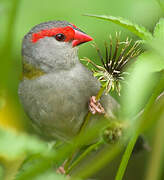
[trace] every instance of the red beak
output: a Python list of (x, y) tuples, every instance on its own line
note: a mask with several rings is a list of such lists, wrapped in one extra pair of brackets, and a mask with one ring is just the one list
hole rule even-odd
[(86, 42), (94, 40), (93, 39), (93, 38), (84, 33), (77, 30), (73, 30), (75, 31), (74, 39), (72, 43), (73, 48), (74, 47), (81, 44)]

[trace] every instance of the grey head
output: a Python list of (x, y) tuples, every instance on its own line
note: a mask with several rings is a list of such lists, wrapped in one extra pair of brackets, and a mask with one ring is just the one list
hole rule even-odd
[(48, 21), (50, 22), (45, 22), (37, 25), (34, 27), (24, 36), (22, 44), (22, 52), (23, 60), (24, 62), (32, 65), (44, 71), (44, 72), (48, 72), (55, 71), (63, 69), (68, 69), (75, 65), (76, 64), (78, 60), (77, 53), (77, 47), (78, 45), (92, 40), (92, 38), (86, 34), (74, 25), (66, 21)]

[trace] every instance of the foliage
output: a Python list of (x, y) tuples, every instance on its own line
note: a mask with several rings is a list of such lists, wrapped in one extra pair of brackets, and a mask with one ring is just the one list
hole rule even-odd
[(143, 27), (138, 25), (131, 22), (126, 19), (124, 19), (121, 17), (115, 17), (111, 16), (99, 15), (100, 16), (96, 15), (87, 15), (85, 16), (94, 17), (100, 19), (107, 20), (105, 21), (110, 21), (122, 26), (122, 27), (126, 28), (130, 31), (144, 40), (147, 40), (151, 38), (152, 36), (150, 32), (146, 29)]
[[(164, 90), (164, 52), (162, 47), (164, 47), (164, 20), (162, 17), (155, 26), (153, 34), (149, 32), (146, 28), (119, 17), (99, 15), (86, 15), (88, 16), (117, 24), (127, 29), (143, 41), (145, 52), (138, 56), (135, 63), (128, 70), (130, 74), (125, 80), (127, 83), (123, 85), (120, 99), (121, 107), (115, 124), (111, 120), (107, 121), (103, 116), (101, 122), (91, 128), (89, 132), (83, 131), (69, 143), (61, 142), (50, 147), (47, 143), (33, 136), (14, 131), (8, 128), (0, 128), (0, 179), (9, 180), (15, 179), (16, 180), (40, 180), (45, 179), (49, 180), (56, 179), (63, 180), (68, 178), (66, 176), (57, 174), (54, 169), (63, 163), (67, 159), (71, 160), (65, 165), (66, 173), (71, 173), (72, 175), (70, 179), (85, 179), (91, 176), (115, 159), (123, 150), (127, 143), (127, 146), (124, 153), (117, 173), (115, 179), (119, 180), (123, 179), (128, 163), (139, 135), (147, 131), (157, 124), (155, 130), (153, 148), (147, 170), (145, 176), (147, 180), (151, 180), (162, 179), (162, 160), (164, 156), (163, 152), (164, 144), (162, 137), (164, 137), (163, 129), (164, 127), (163, 121), (164, 117), (164, 96), (160, 95)], [(13, 35), (14, 23), (19, 2), (18, 0), (14, 0), (12, 4), (11, 11), (9, 15), (8, 31), (6, 33), (6, 39), (0, 53), (1, 57), (4, 57), (5, 61), (2, 65), (4, 69), (8, 69), (9, 63), (12, 56), (12, 44), (8, 48), (10, 52), (6, 53), (6, 47), (12, 43), (14, 37)], [(8, 78), (10, 77), (5, 70), (2, 74), (7, 78), (3, 79), (1, 76), (1, 80), (4, 87), (0, 89), (0, 114), (6, 105), (5, 101), (6, 97), (1, 95), (5, 88), (9, 88), (10, 84), (6, 84)], [(97, 150), (99, 150), (89, 162), (74, 172), (73, 171), (83, 160), (87, 159), (88, 155)], [(87, 145), (99, 136), (99, 141), (86, 148), (80, 154), (76, 153), (83, 145)], [(104, 86), (96, 98), (99, 99), (104, 91)], [(159, 0), (162, 10), (163, 8), (163, 2)], [(86, 122), (88, 122), (91, 114), (89, 114)], [(74, 154), (78, 154), (76, 158), (72, 158)], [(7, 117), (8, 113), (5, 117), (1, 116), (3, 118)], [(100, 129), (103, 129), (100, 134)], [(107, 137), (105, 133), (107, 132)]]

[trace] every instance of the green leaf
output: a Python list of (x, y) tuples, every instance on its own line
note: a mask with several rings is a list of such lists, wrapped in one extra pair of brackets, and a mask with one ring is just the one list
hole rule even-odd
[(154, 31), (154, 37), (156, 38), (160, 38), (164, 39), (164, 18), (161, 18), (157, 24), (156, 25)]
[(40, 175), (34, 178), (31, 179), (33, 180), (46, 180), (44, 179), (49, 180), (68, 180), (68, 178), (63, 175), (57, 174), (55, 173), (55, 169), (54, 171), (50, 171), (43, 173), (45, 174), (40, 174)]
[[(39, 171), (37, 175), (35, 176), (36, 175), (31, 175), (31, 177), (23, 178), (24, 180), (28, 179), (37, 180), (43, 180), (41, 179), (52, 180), (50, 179), (55, 180), (53, 179), (65, 180), (65, 177), (60, 175), (56, 174), (55, 169), (55, 167), (51, 168), (53, 163), (55, 162), (52, 162), (50, 168), (49, 166), (49, 170), (45, 171)], [(20, 178), (23, 174), (23, 173), (27, 171), (31, 168), (35, 166), (41, 162), (43, 161), (46, 162), (46, 158), (45, 160), (41, 155), (37, 154), (38, 155), (32, 155), (32, 156), (27, 158), (23, 164), (21, 168), (17, 174), (16, 179), (16, 180)]]
[(22, 174), (30, 169), (30, 167), (33, 167), (38, 164), (42, 161), (44, 160), (45, 162), (45, 159), (39, 154), (34, 154), (32, 155), (27, 157), (22, 164), (20, 170), (19, 168), (19, 172), (17, 174), (16, 179), (20, 177)]
[[(124, 92), (122, 98), (122, 102), (123, 112), (122, 116), (125, 116), (125, 118), (131, 118), (141, 111), (148, 99), (151, 95), (153, 91), (153, 89), (158, 80), (158, 76), (155, 72), (159, 71), (163, 69), (164, 69), (164, 62), (162, 58), (158, 55), (154, 53), (150, 52), (147, 52), (138, 57), (137, 61), (127, 81), (128, 86), (124, 88)], [(132, 120), (131, 123), (133, 123)]]
[(153, 33), (154, 38), (150, 41), (149, 40), (149, 45), (160, 57), (161, 55), (161, 57), (163, 60), (164, 62), (164, 52), (162, 47), (164, 46), (164, 18), (161, 18), (157, 24), (156, 25), (154, 29), (154, 35)]
[(144, 62), (146, 66), (147, 64), (147, 68), (148, 67), (146, 71), (151, 72), (155, 72), (160, 71), (164, 69), (164, 62), (163, 58), (156, 53), (151, 51), (148, 51), (144, 53), (138, 57), (136, 64), (138, 66), (140, 64), (144, 64)]
[(100, 130), (101, 129), (107, 124), (107, 120), (106, 122), (105, 119), (101, 119), (101, 121), (100, 121), (94, 125), (87, 131), (80, 133), (79, 136), (75, 137), (75, 138), (71, 143), (67, 144), (65, 144), (58, 149), (57, 149), (55, 153), (51, 153), (48, 157), (36, 159), (35, 163), (31, 166), (27, 164), (26, 168), (25, 166), (25, 171), (20, 172), (16, 180), (28, 180), (34, 177), (37, 177), (41, 172), (43, 173), (45, 172), (52, 167), (53, 164), (57, 162), (57, 163), (62, 161), (66, 159), (71, 154), (77, 150), (81, 145), (88, 144), (94, 140), (99, 136)]
[[(135, 132), (134, 131), (132, 135), (131, 133), (131, 138), (126, 149), (124, 153), (118, 170), (116, 175), (115, 180), (122, 180), (130, 158), (136, 142), (138, 137), (140, 133), (143, 133), (145, 129), (143, 129), (144, 125), (148, 130), (151, 126), (153, 124), (148, 121), (155, 121), (160, 120), (161, 116), (163, 118), (162, 115), (164, 115), (163, 107), (164, 101), (160, 104), (159, 103), (154, 105), (154, 101), (157, 97), (159, 92), (161, 89), (161, 87), (159, 87), (163, 84), (158, 83), (150, 99), (148, 104), (146, 105), (145, 110), (141, 116), (140, 117), (139, 122), (139, 126), (137, 126), (137, 128), (135, 124)], [(157, 140), (157, 146), (155, 146), (154, 156), (156, 157), (152, 158), (152, 164), (151, 164), (149, 169), (148, 176), (147, 180), (153, 179), (159, 179), (157, 177), (159, 174), (160, 164), (159, 162), (163, 160), (162, 159), (161, 157), (163, 156), (162, 151), (163, 153), (162, 145), (161, 145), (163, 141), (163, 125), (162, 123), (163, 119), (162, 118), (161, 124), (158, 129), (159, 134), (158, 137), (161, 141), (162, 142), (158, 142)], [(163, 80), (158, 82), (164, 83), (163, 78), (160, 79)], [(154, 162), (158, 162), (157, 163), (154, 164)], [(158, 161), (155, 160), (158, 159)], [(162, 107), (161, 105), (162, 103)], [(160, 105), (160, 109), (159, 107)], [(152, 110), (153, 108), (153, 112)]]
[[(163, 111), (164, 104), (164, 97), (162, 100), (162, 97), (159, 103), (158, 101), (158, 105), (161, 104), (161, 105), (160, 109), (163, 110), (160, 114), (160, 112), (159, 108), (158, 111), (155, 113), (158, 113), (158, 115), (154, 117), (157, 123), (156, 127), (155, 134), (153, 134), (154, 139), (153, 146), (151, 152), (151, 154), (148, 166), (146, 178), (144, 179), (148, 180), (163, 179), (162, 177), (163, 171), (163, 167), (164, 153), (164, 140), (163, 142), (164, 134), (163, 128), (164, 126), (164, 110)], [(156, 108), (155, 106), (154, 110)], [(157, 121), (158, 119), (158, 123)]]
[(12, 159), (17, 157), (22, 154), (28, 153), (33, 154), (38, 153), (42, 153), (43, 155), (47, 153), (48, 151), (48, 149), (47, 144), (37, 139), (36, 137), (24, 135), (25, 134), (17, 134), (13, 132), (8, 130), (0, 129), (0, 154), (4, 156)]
[(159, 5), (163, 11), (164, 13), (164, 1), (162, 0), (158, 0), (156, 1), (160, 4)]
[(152, 41), (149, 42), (149, 44), (153, 50), (157, 51), (155, 52), (158, 53), (161, 57), (161, 59), (162, 57), (164, 62), (164, 52), (162, 47), (164, 46), (164, 18), (161, 18), (157, 24), (156, 25), (154, 31), (154, 39), (153, 37)]
[(128, 20), (121, 17), (108, 16), (104, 15), (94, 15), (84, 14), (87, 16), (96, 18), (112, 22), (121, 26), (127, 29), (133, 33), (138, 36), (142, 39), (144, 40), (148, 40), (152, 38), (152, 36), (150, 32), (145, 28), (142, 26), (136, 25), (138, 24), (133, 23)]

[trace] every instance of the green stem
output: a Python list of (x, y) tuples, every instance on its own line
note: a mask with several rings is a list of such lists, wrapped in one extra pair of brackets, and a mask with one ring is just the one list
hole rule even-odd
[(105, 142), (102, 141), (101, 141), (97, 142), (97, 143), (92, 145), (88, 148), (81, 154), (77, 160), (75, 160), (67, 170), (66, 173), (67, 174), (82, 160), (91, 152), (97, 148)]
[(74, 150), (66, 161), (65, 166), (64, 164), (64, 168), (65, 170), (67, 175), (69, 167), (73, 159), (78, 151), (76, 149), (75, 152)]
[(164, 155), (163, 156), (164, 144), (164, 140), (163, 142), (164, 134), (163, 128), (164, 126), (164, 112), (161, 116), (161, 117), (157, 125), (156, 130), (154, 142), (152, 153), (150, 161), (148, 168), (146, 179), (147, 180), (153, 180), (162, 179), (160, 178), (162, 167), (162, 162)]
[[(89, 121), (92, 114), (89, 110), (84, 120), (84, 122), (81, 127), (80, 129), (80, 133), (82, 133), (85, 129)], [(101, 87), (97, 95), (96, 96), (96, 100), (98, 101), (101, 97), (105, 89), (105, 87)]]
[(98, 93), (96, 97), (96, 100), (99, 100), (103, 94), (103, 93), (105, 89), (105, 85), (103, 88), (102, 86)]
[[(68, 159), (64, 167), (64, 168), (66, 172), (70, 172), (70, 170), (81, 161), (85, 156), (85, 154), (82, 158), (81, 156), (79, 161), (77, 158), (76, 162), (77, 163), (73, 165), (73, 167), (72, 167), (71, 165), (71, 169), (69, 168), (70, 165), (75, 155), (78, 151), (77, 149), (76, 151), (74, 151)], [(83, 133), (89, 121), (91, 116), (92, 116), (92, 114), (89, 110), (85, 118), (84, 117), (84, 121), (81, 127), (79, 132), (79, 136)], [(105, 89), (105, 87), (101, 87), (97, 95), (96, 96), (96, 100), (99, 100), (101, 97)]]
[(135, 144), (137, 140), (138, 136), (138, 132), (136, 132), (132, 137), (132, 139), (130, 140), (128, 145), (125, 151), (120, 164), (117, 174), (115, 178), (115, 180), (120, 180), (122, 179), (127, 166), (129, 160)]
[(156, 99), (160, 93), (163, 88), (163, 84), (164, 80), (163, 75), (157, 83), (157, 86), (154, 91), (154, 92), (149, 100), (149, 101), (146, 106), (143, 113), (138, 121), (139, 122), (136, 127), (135, 132), (128, 144), (128, 145), (124, 153), (118, 170), (116, 176), (115, 180), (122, 180), (123, 177), (129, 160), (134, 147), (136, 142), (139, 135), (144, 129), (145, 126), (149, 126), (150, 124), (148, 116), (153, 105)]
[(111, 149), (109, 145), (108, 147), (108, 145), (104, 147), (101, 151), (97, 153), (95, 157), (91, 159), (89, 163), (84, 167), (75, 173), (73, 174), (72, 178), (75, 179), (77, 178), (86, 179), (89, 177), (90, 177), (97, 172), (106, 165), (106, 164), (111, 162), (121, 151), (123, 147), (123, 145), (117, 144), (113, 145)]

